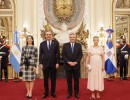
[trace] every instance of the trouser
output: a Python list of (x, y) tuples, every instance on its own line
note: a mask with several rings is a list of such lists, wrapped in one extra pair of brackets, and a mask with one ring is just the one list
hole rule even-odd
[(4, 69), (4, 74), (5, 80), (7, 78), (8, 80), (8, 71), (7, 67), (2, 67), (1, 70), (1, 74), (0, 72), (1, 76), (1, 80), (2, 78), (2, 73)]
[(44, 84), (45, 94), (48, 95), (49, 88), (48, 83), (49, 76), (50, 74), (51, 84), (51, 94), (54, 94), (55, 93), (56, 83), (56, 70), (55, 66), (51, 67), (48, 67), (44, 69), (43, 70), (44, 80)]
[(68, 89), (68, 94), (71, 95), (72, 95), (72, 76), (73, 74), (74, 82), (74, 90), (75, 94), (78, 94), (79, 92), (79, 81), (80, 71), (79, 70), (75, 70), (71, 69), (72, 70), (66, 70), (67, 81)]
[(127, 75), (127, 60), (122, 60), (120, 63), (120, 77), (126, 77)]

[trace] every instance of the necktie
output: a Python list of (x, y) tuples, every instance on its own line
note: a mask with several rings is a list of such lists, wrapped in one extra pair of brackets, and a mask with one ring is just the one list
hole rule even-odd
[(71, 46), (72, 52), (73, 53), (74, 46), (73, 42)]
[(50, 52), (51, 43), (52, 42), (48, 41), (49, 42), (49, 46), (48, 47)]

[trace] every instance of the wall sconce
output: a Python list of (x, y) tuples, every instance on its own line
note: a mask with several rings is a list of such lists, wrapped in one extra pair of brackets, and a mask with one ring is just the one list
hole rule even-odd
[(27, 28), (24, 28), (21, 35), (20, 34), (20, 38), (25, 38), (31, 33), (27, 31)]
[(26, 27), (24, 27), (20, 35), (19, 34), (20, 40), (20, 46), (22, 46), (26, 44), (26, 38), (29, 34), (30, 36), (30, 32), (28, 32)]
[(98, 32), (100, 40), (100, 45), (103, 46), (105, 45), (105, 32), (103, 28), (104, 27), (100, 27), (100, 30)]
[(104, 37), (104, 32), (105, 34), (103, 27), (100, 27), (99, 35), (101, 38)]

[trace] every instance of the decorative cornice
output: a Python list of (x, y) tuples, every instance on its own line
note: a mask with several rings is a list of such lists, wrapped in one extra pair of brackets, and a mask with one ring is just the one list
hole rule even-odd
[(0, 10), (0, 16), (13, 16), (13, 11), (4, 11)]

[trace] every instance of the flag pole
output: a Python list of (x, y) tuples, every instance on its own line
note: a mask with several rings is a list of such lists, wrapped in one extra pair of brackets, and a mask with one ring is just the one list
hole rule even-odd
[[(19, 77), (19, 73), (16, 73), (15, 71), (14, 75), (15, 73), (14, 82), (20, 82), (21, 81)], [(18, 40), (16, 32), (14, 32), (14, 36), (15, 40), (14, 38), (14, 44), (17, 45), (18, 45)]]
[[(1, 69), (2, 71), (1, 66), (1, 59), (2, 57), (0, 55), (0, 81), (2, 81), (2, 76), (1, 78), (2, 74), (2, 72)], [(0, 32), (0, 34), (1, 34), (1, 33)]]

